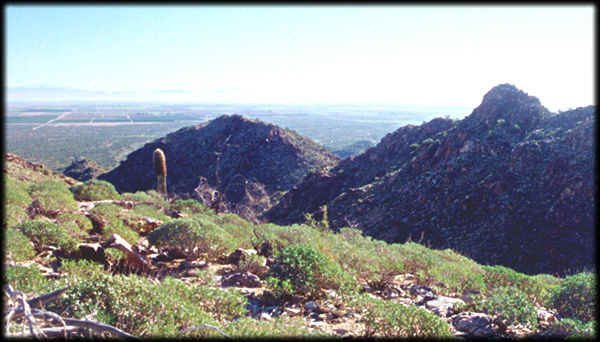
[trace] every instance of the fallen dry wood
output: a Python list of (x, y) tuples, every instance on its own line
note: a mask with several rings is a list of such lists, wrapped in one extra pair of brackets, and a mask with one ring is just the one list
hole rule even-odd
[(115, 248), (120, 250), (127, 255), (127, 260), (128, 264), (132, 265), (146, 271), (150, 267), (148, 262), (139, 254), (135, 251), (131, 245), (127, 241), (117, 234), (113, 234), (109, 240), (102, 244), (104, 246), (110, 248)]
[[(115, 327), (98, 322), (86, 319), (84, 320), (62, 317), (55, 313), (37, 309), (31, 309), (29, 302), (25, 294), (21, 291), (15, 290), (9, 285), (5, 285), (4, 289), (8, 296), (8, 302), (5, 308), (5, 335), (14, 337), (17, 336), (23, 337), (32, 336), (37, 338), (48, 337), (48, 333), (54, 335), (62, 333), (65, 338), (67, 332), (79, 330), (84, 328), (99, 332), (109, 332), (117, 336), (125, 338), (138, 340), (138, 338)], [(68, 287), (32, 299), (36, 304), (44, 303), (58, 298)], [(11, 321), (24, 318), (29, 329), (29, 334), (25, 330), (25, 324), (21, 321), (22, 330), (20, 334), (9, 333), (9, 328)], [(36, 317), (44, 319), (43, 323), (49, 324), (49, 320), (56, 321), (62, 325), (58, 327), (41, 327), (41, 322), (36, 321)]]
[(36, 297), (32, 299), (27, 300), (29, 306), (34, 307), (38, 307), (57, 298), (69, 288), (70, 287), (67, 287), (60, 289), (47, 294)]

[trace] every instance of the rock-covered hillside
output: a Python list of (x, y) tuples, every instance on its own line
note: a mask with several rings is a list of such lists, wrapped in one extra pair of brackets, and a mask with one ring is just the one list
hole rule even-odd
[(207, 205), (212, 205), (218, 196), (217, 191), (221, 193), (228, 210), (250, 219), (273, 205), (286, 192), (301, 181), (312, 170), (325, 169), (335, 164), (337, 157), (312, 141), (291, 131), (258, 121), (246, 119), (238, 115), (224, 115), (210, 122), (195, 126), (183, 128), (160, 139), (154, 141), (133, 152), (116, 168), (98, 177), (114, 184), (118, 191), (134, 192), (140, 190), (147, 190), (156, 188), (156, 179), (152, 166), (152, 154), (155, 148), (161, 148), (166, 155), (167, 169), (167, 188), (170, 193), (193, 194)]
[(99, 165), (93, 161), (84, 158), (73, 160), (71, 164), (64, 169), (63, 174), (70, 177), (71, 177), (80, 181), (86, 181), (96, 177), (103, 173), (103, 169)]
[(265, 214), (263, 218), (282, 224), (303, 221), (305, 212), (320, 213), (326, 204), (331, 227), (356, 226), (371, 236), (391, 242), (403, 242), (410, 238), (441, 248), (450, 247), (473, 258), (479, 262), (506, 265), (526, 273), (577, 271), (594, 264), (595, 158), (593, 146), (595, 117), (595, 107), (590, 106), (556, 114), (550, 112), (540, 104), (539, 100), (508, 84), (503, 84), (494, 88), (485, 95), (481, 104), (465, 119), (458, 121), (438, 118), (419, 126), (405, 126), (388, 135), (375, 147), (358, 156), (341, 161), (336, 167), (326, 172), (311, 173), (306, 179)]

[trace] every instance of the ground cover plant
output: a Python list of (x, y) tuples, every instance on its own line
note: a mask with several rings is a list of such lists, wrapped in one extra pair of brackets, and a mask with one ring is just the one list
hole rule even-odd
[[(73, 186), (56, 177), (22, 172), (23, 178), (14, 177), (15, 166), (9, 163), (6, 186), (14, 192), (5, 198), (5, 208), (10, 210), (3, 223), (6, 253), (4, 279), (8, 285), (23, 292), (30, 298), (68, 287), (59, 297), (42, 305), (42, 309), (70, 319), (88, 318), (140, 337), (191, 337), (350, 336), (447, 338), (458, 333), (452, 317), (475, 312), (489, 317), (490, 330), (498, 337), (532, 336), (595, 337), (596, 275), (587, 271), (563, 278), (547, 274), (527, 275), (502, 266), (481, 265), (451, 249), (435, 250), (415, 242), (389, 244), (364, 235), (359, 229), (345, 227), (334, 232), (317, 220), (310, 224), (283, 226), (270, 223), (255, 224), (230, 213), (218, 213), (194, 200), (163, 196), (155, 191), (114, 194), (100, 183), (78, 183), (81, 189), (93, 190), (89, 198), (74, 194)], [(426, 305), (428, 297), (472, 298), (468, 303), (457, 305), (444, 317)], [(36, 199), (55, 196), (60, 200), (56, 203), (45, 202), (41, 207), (50, 211), (30, 217), (27, 210)], [(130, 249), (110, 247), (107, 240), (116, 233), (130, 244)], [(23, 325), (9, 322), (8, 333), (19, 334)], [(540, 320), (540, 307), (554, 318), (548, 321)], [(239, 278), (241, 282), (224, 285), (226, 280)], [(86, 254), (79, 250), (78, 245), (89, 246)], [(153, 229), (143, 230), (140, 225), (153, 225)], [(148, 264), (136, 263), (138, 256)], [(519, 333), (520, 326), (530, 330)]]
[(70, 189), (73, 193), (76, 200), (81, 201), (93, 201), (98, 200), (111, 199), (115, 200), (119, 198), (119, 195), (112, 184), (105, 181), (94, 179), (92, 179), (82, 184), (79, 184), (71, 187)]

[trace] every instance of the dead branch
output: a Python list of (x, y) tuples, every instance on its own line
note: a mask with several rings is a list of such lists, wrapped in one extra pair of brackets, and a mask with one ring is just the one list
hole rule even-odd
[[(101, 332), (107, 331), (112, 333), (121, 337), (130, 338), (128, 339), (140, 340), (136, 337), (115, 327), (98, 322), (89, 320), (81, 320), (69, 318), (63, 318), (64, 322), (69, 325), (72, 326), (82, 327)], [(41, 310), (34, 309), (34, 312), (39, 313)]]
[[(30, 302), (39, 305), (58, 298), (68, 287), (28, 300), (25, 294), (21, 291), (15, 290), (9, 285), (4, 286), (5, 291), (8, 295), (10, 309), (5, 314), (5, 335), (9, 336), (32, 336), (37, 338), (48, 337), (47, 333), (53, 336), (62, 333), (65, 338), (67, 335), (67, 331), (72, 332), (80, 329), (85, 328), (100, 332), (109, 332), (120, 337), (138, 340), (138, 338), (115, 327), (87, 319), (83, 320), (62, 317), (55, 313), (37, 309), (31, 309)], [(9, 333), (9, 327), (11, 320), (21, 318), (22, 316), (25, 320), (29, 329), (29, 335), (25, 331), (25, 326), (23, 323), (21, 335)], [(59, 322), (63, 327), (45, 327), (41, 329), (36, 321), (35, 317)]]
[(69, 286), (66, 287), (47, 294), (36, 297), (27, 301), (30, 307), (38, 307), (57, 298), (68, 289), (69, 289)]
[(104, 247), (113, 248), (119, 249), (127, 255), (127, 260), (136, 266), (140, 269), (146, 270), (150, 268), (149, 264), (141, 255), (137, 253), (127, 241), (117, 234), (113, 234), (109, 240), (102, 244)]

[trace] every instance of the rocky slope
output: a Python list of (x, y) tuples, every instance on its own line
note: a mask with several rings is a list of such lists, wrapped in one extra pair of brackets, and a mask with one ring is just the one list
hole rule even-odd
[(246, 119), (238, 115), (225, 115), (207, 123), (182, 129), (154, 141), (133, 152), (116, 168), (98, 177), (114, 184), (118, 191), (134, 192), (140, 190), (147, 190), (156, 188), (156, 179), (152, 166), (152, 154), (155, 148), (161, 148), (166, 155), (167, 167), (167, 188), (170, 193), (193, 194), (207, 205), (213, 205), (220, 193), (228, 210), (249, 219), (269, 208), (286, 192), (301, 181), (312, 170), (324, 169), (333, 166), (337, 160), (334, 155), (315, 143), (292, 132), (273, 125)]
[(89, 160), (85, 158), (74, 160), (72, 162), (63, 172), (65, 175), (80, 181), (86, 181), (96, 177), (103, 173), (103, 169), (93, 161)]
[(508, 84), (502, 84), (488, 91), (479, 107), (463, 120), (436, 119), (419, 126), (405, 126), (388, 135), (375, 147), (358, 156), (346, 159), (327, 172), (314, 172), (265, 214), (263, 218), (282, 224), (303, 221), (303, 213), (312, 212), (318, 217), (323, 205), (327, 205), (329, 222), (331, 227), (356, 226), (371, 236), (391, 242), (403, 242), (411, 238), (438, 248), (450, 247), (482, 263), (502, 264), (527, 273), (577, 271), (594, 265), (595, 159), (593, 145), (595, 117), (595, 106), (579, 108), (558, 114), (551, 113), (540, 104), (539, 100)]

